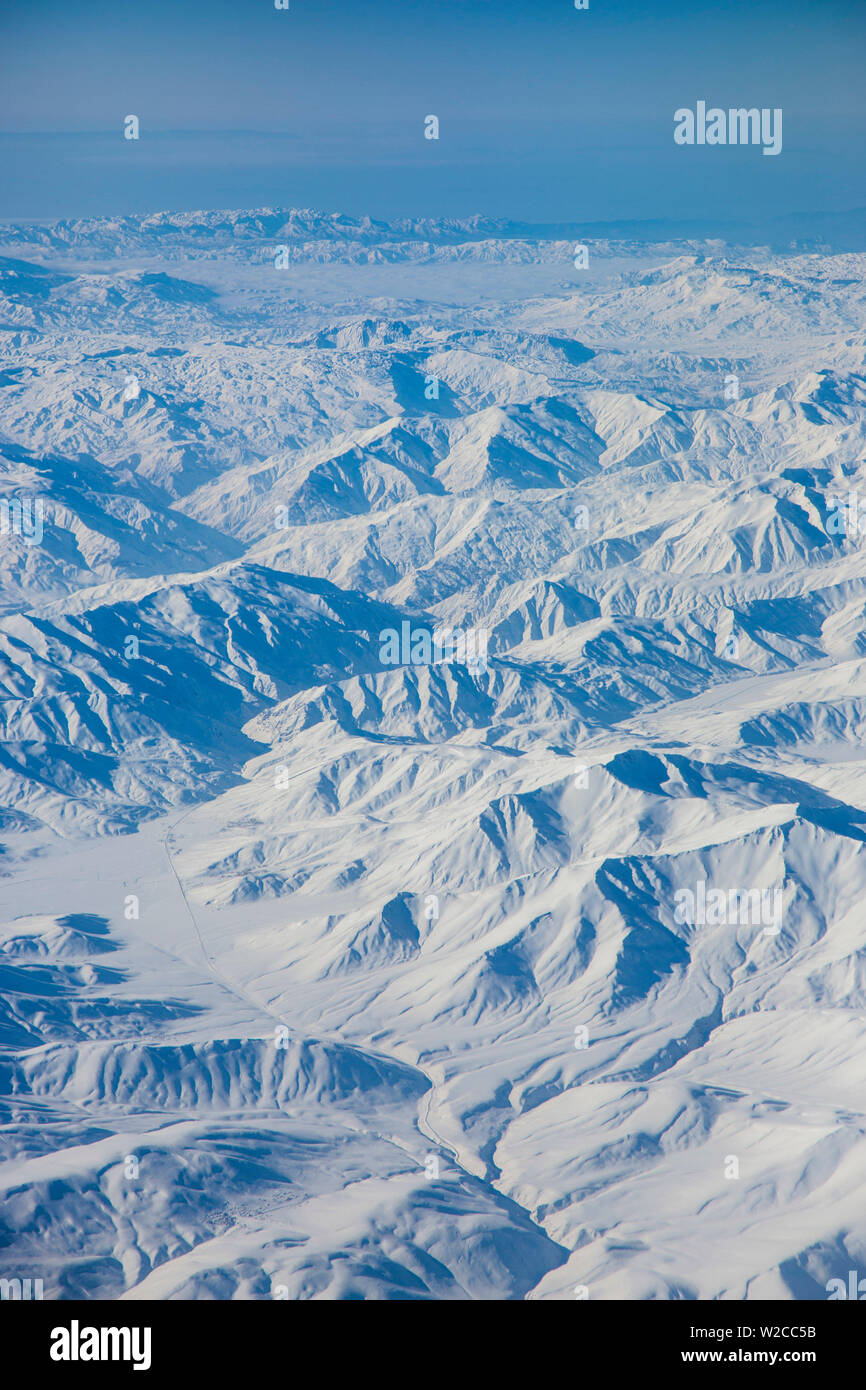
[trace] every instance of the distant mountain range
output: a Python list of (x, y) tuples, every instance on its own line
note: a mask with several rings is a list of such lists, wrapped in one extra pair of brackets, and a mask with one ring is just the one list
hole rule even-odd
[(48, 223), (22, 220), (0, 224), (0, 245), (19, 244), (119, 256), (138, 251), (156, 251), (170, 257), (180, 251), (186, 258), (199, 250), (256, 258), (265, 253), (262, 243), (270, 238), (291, 244), (337, 242), (344, 257), (349, 247), (390, 246), (390, 255), (415, 256), (429, 248), (466, 248), (475, 241), (527, 240), (538, 243), (586, 238), (643, 243), (710, 241), (729, 245), (764, 246), (777, 251), (866, 251), (866, 207), (840, 212), (819, 211), (782, 215), (760, 225), (742, 217), (718, 220), (678, 218), (572, 223), (531, 223), (478, 215), (470, 218), (418, 218), (387, 221), (312, 210), (262, 208), (253, 210), (161, 212), (148, 216), (67, 219)]

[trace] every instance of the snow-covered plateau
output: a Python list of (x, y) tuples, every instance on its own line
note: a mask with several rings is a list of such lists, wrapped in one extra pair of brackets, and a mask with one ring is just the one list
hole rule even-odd
[(0, 1277), (40, 1279), (50, 1299), (816, 1299), (866, 1265), (866, 255), (687, 242), (600, 241), (486, 220), (393, 222), (263, 209), (0, 227)]

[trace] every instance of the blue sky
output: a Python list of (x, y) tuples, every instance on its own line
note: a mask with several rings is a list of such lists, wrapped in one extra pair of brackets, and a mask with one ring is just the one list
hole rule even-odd
[[(275, 11), (272, 0), (79, 0), (77, 4), (7, 0), (0, 10), (0, 217), (42, 218), (211, 207), (302, 205), (379, 216), (489, 214), (531, 221), (645, 219), (752, 220), (758, 223), (782, 213), (848, 209), (865, 204), (863, 61), (866, 52), (866, 0), (593, 0), (585, 13), (563, 0), (291, 0), (289, 11)], [(697, 149), (673, 145), (673, 111), (701, 99), (720, 106), (783, 107), (784, 152), (771, 160), (753, 148)], [(123, 117), (134, 112), (142, 122), (139, 142), (122, 140)], [(433, 112), (441, 119), (439, 142), (423, 140), (423, 117)]]

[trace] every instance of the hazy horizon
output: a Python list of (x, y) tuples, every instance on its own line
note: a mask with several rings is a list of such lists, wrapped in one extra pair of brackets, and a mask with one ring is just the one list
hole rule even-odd
[[(91, 0), (71, 11), (53, 0), (38, 10), (16, 2), (5, 6), (0, 113), (0, 219), (19, 221), (233, 208), (300, 206), (380, 218), (487, 215), (529, 222), (671, 221), (712, 225), (726, 221), (768, 227), (776, 217), (847, 213), (863, 206), (865, 121), (854, 95), (866, 31), (866, 7), (850, 1), (761, 4), (697, 5), (592, 2), (589, 11), (576, 11), (570, 0), (545, 0), (533, 5), (487, 1), (350, 5), (347, 0), (291, 0), (291, 8), (193, 0), (179, 11), (162, 0), (144, 10)], [(781, 158), (768, 160), (755, 147), (683, 148), (673, 144), (674, 110), (701, 100), (728, 106), (782, 108), (785, 142)], [(125, 141), (122, 122), (132, 113), (140, 120), (140, 140)], [(439, 140), (424, 139), (423, 120), (432, 113), (440, 120)]]

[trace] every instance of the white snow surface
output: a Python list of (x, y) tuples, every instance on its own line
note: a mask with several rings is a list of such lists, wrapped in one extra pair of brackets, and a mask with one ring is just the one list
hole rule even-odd
[[(43, 1278), (46, 1297), (114, 1299), (809, 1299), (866, 1263), (866, 753), (866, 257), (689, 244), (589, 243), (590, 268), (575, 269), (573, 240), (494, 222), (386, 222), (263, 209), (0, 228), (0, 497), (43, 500), (44, 535), (0, 534), (0, 1276)], [(403, 624), (487, 631), (488, 665), (384, 663), (379, 634)], [(756, 889), (782, 904), (776, 932), (737, 911)], [(687, 921), (677, 904), (701, 883), (722, 907)], [(848, 530), (830, 525), (838, 496), (862, 507)]]

